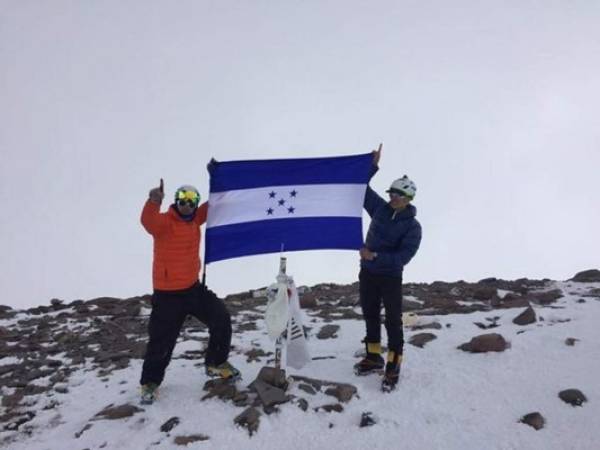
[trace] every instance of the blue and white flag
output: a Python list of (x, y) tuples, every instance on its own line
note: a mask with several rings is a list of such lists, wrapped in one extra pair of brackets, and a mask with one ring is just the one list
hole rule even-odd
[(243, 256), (278, 252), (317, 249), (358, 249), (362, 244), (362, 209), (373, 157), (372, 153), (353, 156), (318, 158), (216, 162), (210, 165), (210, 190), (206, 237), (206, 263)]

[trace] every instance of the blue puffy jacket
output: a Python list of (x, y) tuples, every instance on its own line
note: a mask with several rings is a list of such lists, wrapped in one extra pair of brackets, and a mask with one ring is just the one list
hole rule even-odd
[(421, 226), (416, 217), (416, 209), (411, 203), (402, 211), (397, 212), (369, 186), (367, 188), (364, 203), (365, 209), (372, 219), (364, 245), (372, 252), (376, 252), (378, 256), (372, 261), (361, 259), (361, 268), (375, 274), (401, 277), (404, 267), (416, 253), (420, 245), (422, 234)]

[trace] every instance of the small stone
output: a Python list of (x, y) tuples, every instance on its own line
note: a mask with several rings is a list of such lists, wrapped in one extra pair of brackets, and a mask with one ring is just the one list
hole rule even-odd
[(524, 423), (532, 427), (536, 430), (539, 430), (543, 428), (545, 424), (545, 420), (543, 416), (538, 412), (533, 412), (523, 416), (520, 420), (521, 423)]
[(302, 383), (297, 387), (301, 390), (311, 395), (315, 395), (317, 392), (312, 386), (304, 383)]
[(580, 390), (576, 389), (568, 389), (560, 392), (559, 397), (565, 402), (574, 406), (582, 406), (583, 402), (587, 402), (587, 398)]
[(339, 325), (327, 324), (329, 325), (324, 325), (318, 333), (317, 335), (317, 339), (328, 339), (337, 338), (337, 334), (336, 334), (340, 327)]
[(114, 407), (110, 405), (100, 412), (93, 418), (97, 419), (101, 419), (114, 420), (129, 417), (139, 412), (143, 412), (144, 410), (132, 405), (128, 404), (125, 404)]
[(234, 423), (247, 429), (250, 436), (257, 431), (259, 426), (260, 420), (260, 413), (255, 407), (249, 407), (234, 419)]
[(420, 333), (413, 335), (409, 340), (409, 344), (410, 344), (417, 347), (422, 348), (429, 342), (438, 338), (437, 337), (436, 335), (432, 333)]
[(167, 433), (169, 432), (180, 423), (180, 421), (179, 417), (173, 417), (168, 420), (160, 427), (160, 431), (163, 432)]
[(565, 340), (565, 344), (568, 346), (574, 346), (577, 341), (578, 343), (579, 339), (574, 338), (570, 337)]
[(325, 390), (325, 394), (336, 397), (340, 402), (349, 402), (352, 398), (357, 393), (357, 389), (355, 386), (348, 384), (339, 384), (329, 388)]
[(186, 446), (191, 443), (201, 441), (205, 441), (211, 439), (207, 436), (202, 434), (194, 434), (196, 435), (180, 436), (175, 437), (174, 442), (177, 445), (182, 446)]
[(376, 424), (377, 422), (371, 412), (363, 412), (361, 416), (361, 420), (359, 426), (360, 427), (366, 427), (371, 426)]
[(344, 409), (343, 405), (339, 404), (341, 403), (338, 403), (334, 404), (328, 404), (320, 406), (315, 409), (317, 411), (321, 409), (322, 409), (327, 412), (331, 413), (332, 412), (336, 412), (341, 413)]
[(296, 401), (297, 406), (305, 412), (307, 411), (309, 405), (307, 400), (303, 398), (298, 398), (297, 403)]
[(530, 324), (536, 322), (536, 316), (535, 312), (531, 306), (528, 306), (523, 312), (513, 319), (513, 323), (521, 326)]
[(461, 345), (457, 348), (465, 351), (474, 353), (495, 352), (501, 352), (508, 348), (508, 344), (501, 334), (494, 333), (480, 335), (472, 338), (470, 342)]

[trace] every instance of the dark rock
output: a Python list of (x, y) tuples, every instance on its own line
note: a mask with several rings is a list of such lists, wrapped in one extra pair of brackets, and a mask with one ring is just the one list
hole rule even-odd
[(457, 348), (472, 353), (497, 352), (501, 352), (508, 348), (508, 344), (501, 334), (494, 333), (480, 335), (472, 338), (470, 342), (461, 345)]
[(92, 428), (93, 425), (89, 423), (88, 422), (80, 431), (75, 433), (74, 437), (76, 438), (80, 438), (83, 434), (83, 433), (91, 428)]
[(306, 399), (302, 398), (298, 398), (296, 402), (297, 406), (305, 412), (308, 410), (308, 402)]
[(565, 344), (568, 346), (574, 346), (577, 341), (578, 343), (579, 339), (569, 337), (565, 340)]
[(202, 434), (194, 434), (196, 435), (180, 436), (175, 437), (174, 442), (177, 445), (182, 446), (186, 446), (191, 443), (201, 441), (205, 441), (211, 439), (207, 436)]
[(377, 422), (372, 413), (370, 412), (363, 412), (361, 416), (359, 427), (366, 427), (371, 426), (376, 424)]
[(261, 349), (257, 348), (253, 348), (245, 353), (247, 359), (246, 361), (250, 363), (251, 362), (256, 362), (260, 361), (261, 358), (266, 357), (267, 357), (273, 354), (273, 352), (265, 352)]
[(301, 390), (311, 395), (315, 395), (317, 392), (311, 385), (303, 383), (302, 383), (297, 387)]
[(204, 386), (204, 390), (209, 391), (206, 395), (202, 397), (202, 401), (216, 397), (222, 400), (231, 400), (238, 394), (236, 386), (228, 381), (223, 379), (218, 378), (216, 379), (208, 380)]
[(578, 272), (570, 281), (581, 282), (600, 282), (600, 270), (596, 269), (584, 270), (586, 271)]
[(334, 404), (328, 404), (320, 406), (315, 409), (317, 411), (321, 409), (329, 413), (334, 412), (340, 413), (343, 412), (344, 408), (342, 404), (338, 403)]
[(173, 417), (169, 419), (162, 425), (161, 424), (160, 431), (163, 432), (167, 433), (169, 432), (180, 423), (180, 421), (179, 417)]
[(437, 330), (442, 329), (442, 325), (438, 322), (432, 322), (427, 324), (419, 325), (415, 325), (411, 327), (411, 330), (415, 331), (420, 330), (431, 329), (435, 329)]
[(259, 426), (260, 420), (260, 413), (255, 407), (249, 407), (234, 419), (234, 423), (247, 429), (250, 436), (257, 431)]
[(9, 415), (9, 417), (3, 417), (1, 421), (5, 423), (4, 430), (10, 431), (14, 431), (18, 430), (20, 426), (32, 420), (36, 415), (33, 411), (25, 411), (24, 413), (18, 412), (13, 415)]
[(101, 419), (114, 420), (129, 417), (139, 412), (143, 412), (144, 410), (132, 405), (128, 404), (125, 404), (114, 407), (110, 405), (98, 413), (94, 418), (97, 419)]
[(497, 291), (496, 287), (486, 285), (478, 287), (473, 293), (472, 296), (475, 300), (484, 301), (489, 301), (497, 295)]
[(328, 395), (333, 396), (339, 400), (337, 401), (344, 402), (349, 402), (357, 393), (357, 389), (355, 386), (348, 384), (340, 384), (329, 388), (325, 390), (325, 394)]
[(404, 312), (408, 312), (423, 309), (423, 303), (418, 301), (405, 298), (403, 298), (402, 303), (402, 309)]
[(553, 303), (564, 296), (563, 292), (559, 289), (549, 290), (551, 291), (539, 292), (535, 292), (529, 293), (527, 297), (534, 303), (541, 305), (548, 305)]
[(327, 324), (329, 325), (324, 325), (318, 333), (317, 338), (322, 340), (325, 339), (337, 338), (336, 334), (340, 327), (339, 325)]
[(316, 308), (318, 306), (317, 299), (316, 295), (310, 292), (307, 292), (299, 297), (299, 299), (300, 307), (304, 309)]
[(422, 348), (429, 342), (435, 339), (438, 339), (436, 335), (432, 333), (419, 333), (412, 336), (411, 337), (408, 342), (412, 345), (417, 347)]
[(273, 386), (257, 378), (249, 387), (257, 393), (259, 398), (262, 404), (267, 407), (273, 406), (278, 404), (285, 403), (289, 401), (289, 399), (286, 395), (284, 390)]
[(535, 312), (531, 306), (530, 306), (526, 309), (516, 317), (513, 319), (513, 323), (519, 325), (523, 326), (526, 325), (537, 322), (536, 321), (536, 316)]
[(560, 392), (559, 397), (565, 402), (574, 406), (582, 406), (583, 403), (587, 401), (586, 397), (580, 390), (576, 389), (568, 389)]
[(1, 404), (4, 407), (12, 409), (13, 408), (17, 407), (23, 399), (24, 395), (22, 390), (17, 390), (16, 392), (10, 395), (6, 395), (2, 397)]
[(536, 430), (539, 430), (543, 428), (545, 424), (545, 420), (543, 416), (538, 412), (535, 412), (524, 415), (520, 420), (521, 423), (524, 423), (532, 427)]
[(257, 376), (257, 380), (261, 380), (267, 384), (284, 390), (287, 389), (288, 383), (286, 377), (286, 373), (281, 369), (273, 367), (266, 366), (262, 367)]

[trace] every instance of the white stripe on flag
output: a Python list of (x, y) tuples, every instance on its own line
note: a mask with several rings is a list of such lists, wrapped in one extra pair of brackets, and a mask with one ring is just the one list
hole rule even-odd
[(361, 217), (366, 184), (313, 184), (309, 185), (285, 186), (266, 187), (210, 193), (209, 200), (209, 214), (207, 220), (207, 228), (213, 227), (272, 219), (289, 219), (311, 217)]

